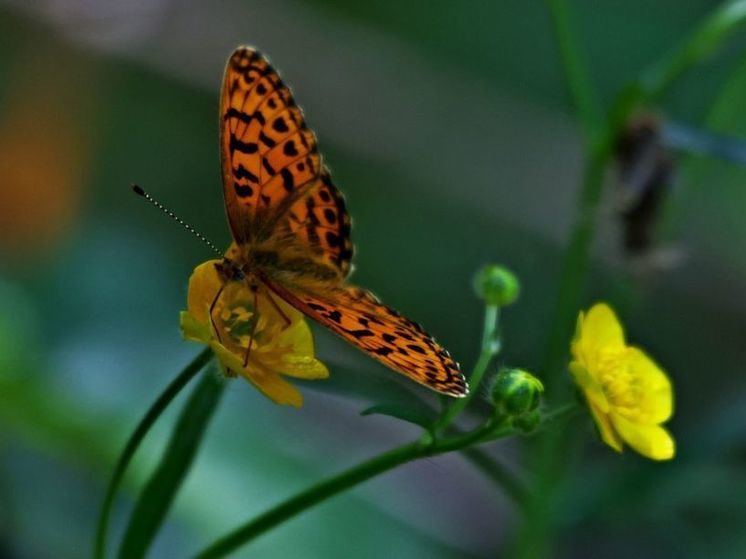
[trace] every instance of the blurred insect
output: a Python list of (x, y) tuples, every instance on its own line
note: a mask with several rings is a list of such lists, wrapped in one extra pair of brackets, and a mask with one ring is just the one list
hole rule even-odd
[(632, 119), (619, 136), (616, 146), (616, 158), (618, 166), (617, 197), (618, 214), (623, 225), (623, 245), (628, 255), (634, 257), (648, 255), (655, 244), (655, 228), (663, 206), (675, 180), (676, 168), (675, 151), (718, 157), (746, 165), (746, 144), (738, 140), (706, 133), (662, 119), (656, 115), (646, 114)]

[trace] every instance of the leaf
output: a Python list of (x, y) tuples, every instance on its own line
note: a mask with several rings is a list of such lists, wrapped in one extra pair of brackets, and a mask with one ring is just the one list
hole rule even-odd
[(216, 373), (215, 367), (211, 367), (206, 372), (198, 385), (194, 390), (179, 417), (173, 431), (167, 448), (157, 468), (143, 489), (136, 504), (119, 551), (119, 558), (126, 559), (143, 557), (156, 535), (171, 505), (176, 494), (188, 472), (195, 457), (205, 431), (224, 390), (225, 382)]
[(641, 82), (649, 98), (656, 98), (679, 76), (692, 67), (702, 62), (714, 54), (734, 33), (741, 26), (746, 22), (746, 0), (730, 0), (723, 3), (712, 12), (690, 35), (680, 46), (648, 70), (643, 76)]
[(209, 361), (213, 355), (210, 349), (206, 348), (166, 387), (140, 421), (128, 440), (120, 455), (111, 477), (99, 516), (96, 534), (94, 557), (101, 559), (105, 556), (106, 538), (110, 513), (114, 498), (127, 468), (139, 446), (154, 424), (172, 401), (186, 385)]

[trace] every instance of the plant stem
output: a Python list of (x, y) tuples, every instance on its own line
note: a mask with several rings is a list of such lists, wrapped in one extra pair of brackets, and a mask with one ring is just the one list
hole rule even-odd
[(596, 134), (603, 128), (604, 118), (601, 104), (597, 96), (577, 42), (566, 0), (547, 0), (556, 40), (566, 78), (566, 82), (575, 106), (576, 111), (585, 131), (587, 143), (593, 143)]
[(106, 551), (106, 539), (112, 504), (125, 472), (139, 446), (153, 425), (171, 402), (189, 382), (212, 358), (212, 351), (207, 347), (195, 357), (169, 384), (147, 411), (129, 438), (117, 462), (109, 482), (98, 520), (95, 540), (94, 555), (95, 559), (104, 559)]
[[(746, 0), (731, 0), (724, 2), (694, 30), (683, 44), (644, 73), (640, 79), (630, 87), (620, 92), (607, 120), (597, 123), (591, 116), (595, 111), (590, 100), (595, 98), (580, 55), (570, 32), (569, 13), (565, 0), (548, 0), (567, 83), (588, 139), (588, 158), (585, 166), (577, 215), (566, 251), (559, 285), (558, 302), (543, 361), (547, 392), (556, 397), (567, 385), (557, 381), (563, 366), (567, 346), (581, 301), (590, 259), (591, 246), (595, 231), (595, 220), (603, 186), (604, 173), (613, 153), (613, 146), (619, 130), (642, 103), (651, 102), (660, 97), (676, 78), (719, 48), (735, 30), (746, 22)], [(519, 557), (540, 557), (546, 555), (550, 540), (552, 508), (563, 469), (556, 459), (559, 452), (571, 447), (571, 430), (551, 430), (542, 438), (537, 458), (536, 485), (528, 502), (526, 519), (518, 532), (515, 553)]]
[(438, 434), (445, 430), (452, 422), (465, 408), (477, 392), (486, 371), (492, 359), (500, 350), (500, 343), (498, 335), (499, 313), (499, 306), (487, 304), (485, 308), (485, 312), (480, 354), (469, 378), (470, 388), (469, 392), (466, 396), (452, 402), (440, 419), (436, 423), (433, 429), (434, 433)]
[[(578, 212), (571, 232), (569, 244), (565, 251), (558, 291), (557, 304), (554, 314), (546, 348), (542, 361), (542, 370), (547, 393), (566, 388), (568, 384), (561, 381), (558, 374), (563, 368), (568, 349), (568, 343), (575, 325), (585, 283), (584, 281), (589, 267), (591, 247), (595, 231), (595, 221), (603, 185), (604, 173), (611, 151), (610, 140), (596, 146), (585, 166), (581, 190), (578, 202)], [(552, 398), (556, 399), (557, 394), (552, 394)]]
[(400, 446), (361, 463), (343, 472), (325, 480), (294, 496), (250, 521), (212, 544), (197, 555), (196, 559), (213, 559), (225, 556), (245, 544), (289, 519), (329, 498), (405, 463), (422, 458), (446, 453), (499, 438), (511, 433), (512, 429), (502, 424), (487, 424), (471, 432), (435, 441), (426, 436), (418, 441)]
[(253, 520), (220, 539), (197, 555), (199, 559), (223, 557), (254, 538), (307, 509), (345, 490), (421, 455), (423, 447), (419, 441), (401, 446), (360, 464), (307, 489), (257, 517)]
[(202, 441), (208, 425), (213, 416), (227, 383), (225, 379), (217, 370), (217, 364), (215, 370), (208, 369), (190, 395), (182, 410), (174, 427), (167, 447), (156, 469), (144, 487), (138, 499), (125, 532), (118, 556), (122, 559), (139, 558), (144, 557), (164, 520), (167, 513), (193, 462)]

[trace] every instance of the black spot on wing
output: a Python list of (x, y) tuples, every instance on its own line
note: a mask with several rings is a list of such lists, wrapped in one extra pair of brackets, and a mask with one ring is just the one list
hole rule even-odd
[(371, 330), (365, 329), (359, 329), (355, 330), (347, 330), (347, 333), (354, 337), (358, 339), (365, 337), (373, 336), (375, 335)]
[(256, 184), (259, 182), (259, 179), (249, 170), (242, 166), (244, 165), (239, 164), (237, 168), (233, 169), (234, 176), (238, 179), (246, 179)]
[(275, 147), (276, 143), (272, 138), (271, 138), (265, 135), (263, 131), (261, 131), (259, 136), (259, 140), (265, 145), (269, 148)]
[(284, 168), (280, 171), (283, 181), (283, 185), (286, 190), (290, 193), (294, 188), (294, 178), (292, 172), (288, 168)]
[(280, 133), (288, 132), (289, 129), (285, 121), (282, 117), (277, 117), (274, 121), (272, 125), (273, 129)]
[(299, 153), (296, 147), (294, 140), (290, 140), (285, 143), (283, 147), (283, 151), (284, 155), (291, 157), (292, 156), (297, 156)]
[(229, 148), (232, 153), (236, 151), (248, 154), (252, 154), (258, 152), (258, 145), (253, 142), (244, 142), (236, 138), (234, 134), (231, 133), (230, 137)]
[(253, 194), (253, 189), (248, 185), (243, 185), (236, 182), (234, 184), (234, 188), (236, 193), (240, 198), (251, 197)]

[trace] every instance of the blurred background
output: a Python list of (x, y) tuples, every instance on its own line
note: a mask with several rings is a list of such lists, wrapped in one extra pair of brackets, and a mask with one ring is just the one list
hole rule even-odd
[[(90, 555), (97, 512), (116, 457), (135, 424), (165, 385), (200, 349), (180, 339), (177, 313), (185, 307), (187, 279), (193, 267), (212, 256), (207, 249), (131, 193), (130, 182), (139, 183), (219, 245), (230, 242), (221, 193), (217, 130), (218, 90), (225, 60), (238, 44), (252, 44), (265, 51), (295, 92), (352, 214), (357, 252), (354, 280), (429, 328), (468, 371), (478, 352), (482, 309), (470, 286), (478, 267), (492, 261), (513, 267), (523, 281), (522, 299), (503, 314), (504, 350), (498, 362), (538, 370), (556, 299), (561, 256), (575, 212), (583, 154), (579, 127), (569, 99), (545, 5), (521, 0), (421, 3), (386, 0), (367, 4), (334, 0), (226, 2), (2, 0), (0, 4), (0, 558), (76, 558)], [(676, 388), (676, 412), (671, 424), (679, 454), (671, 463), (651, 463), (629, 452), (619, 456), (597, 442), (589, 417), (577, 420), (588, 435), (563, 490), (557, 557), (746, 557), (746, 249), (746, 167), (703, 155), (672, 153), (676, 168), (650, 251), (676, 252), (666, 266), (640, 266), (625, 255), (613, 196), (604, 198), (586, 304), (602, 298), (616, 307), (633, 343), (643, 346), (669, 371)], [(303, 386), (307, 404), (300, 410), (275, 406), (244, 382), (231, 382), (191, 473), (153, 550), (152, 557), (183, 557), (303, 487), (419, 434), (415, 427), (385, 416), (358, 416), (370, 404), (410, 397), (434, 402), (432, 395), (404, 381), (317, 327), (318, 356), (330, 365), (332, 379)], [(478, 558), (499, 556), (514, 536), (521, 515), (503, 493), (459, 455), (413, 463), (333, 499), (262, 537), (234, 557)], [(574, 0), (575, 26), (604, 102), (678, 43), (719, 3), (711, 0)], [(739, 33), (722, 51), (678, 80), (657, 109), (674, 123), (746, 140), (746, 32)], [(112, 541), (118, 541), (135, 497), (162, 450), (179, 405), (169, 411), (136, 457), (115, 510)], [(525, 443), (514, 440), (487, 448), (507, 467), (524, 476)]]

